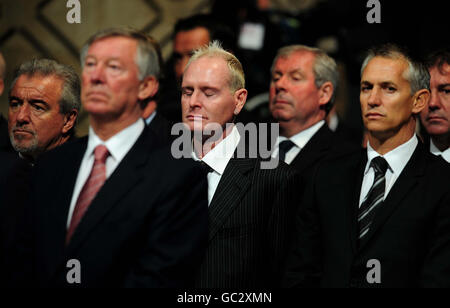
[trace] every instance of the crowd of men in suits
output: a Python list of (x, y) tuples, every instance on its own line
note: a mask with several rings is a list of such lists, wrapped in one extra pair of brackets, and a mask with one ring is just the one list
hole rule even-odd
[[(329, 129), (325, 120), (333, 105), (338, 85), (336, 62), (321, 49), (300, 45), (285, 46), (279, 50), (272, 63), (269, 108), (281, 134), (275, 138), (270, 159), (280, 160), (275, 168), (264, 168), (263, 159), (238, 150), (250, 146), (234, 124), (247, 99), (244, 69), (236, 56), (211, 39), (205, 45), (197, 46), (180, 70), (180, 119), (192, 134), (189, 158), (174, 159), (171, 126), (157, 111), (162, 59), (158, 43), (146, 34), (127, 28), (101, 30), (91, 36), (81, 51), (81, 82), (71, 67), (46, 59), (32, 60), (21, 65), (8, 92), (9, 106), (8, 118), (0, 132), (5, 134), (0, 153), (0, 203), (1, 211), (0, 282), (5, 287), (178, 287), (223, 288), (320, 287), (450, 287), (450, 53), (444, 50), (431, 56), (427, 66), (410, 58), (405, 51), (392, 44), (370, 49), (361, 69), (360, 103), (368, 140), (367, 148), (341, 140)], [(74, 131), (81, 104), (90, 117), (89, 136), (74, 138)], [(68, 279), (68, 263), (75, 260), (81, 264), (78, 282)], [(379, 271), (375, 279), (368, 279), (372, 260), (378, 261)], [(423, 138), (416, 133), (419, 118), (430, 137)], [(221, 127), (219, 136), (212, 134), (211, 126)]]

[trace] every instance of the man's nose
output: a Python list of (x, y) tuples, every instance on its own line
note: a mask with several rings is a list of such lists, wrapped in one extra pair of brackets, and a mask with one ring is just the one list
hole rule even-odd
[(17, 112), (16, 119), (17, 122), (20, 123), (28, 123), (31, 121), (30, 118), (30, 105), (26, 103), (23, 103), (19, 108)]
[(431, 110), (436, 110), (441, 108), (442, 107), (439, 95), (435, 92), (437, 91), (431, 91), (431, 95), (430, 99), (428, 103), (428, 108)]
[(380, 89), (374, 86), (370, 92), (368, 99), (368, 104), (371, 106), (377, 106), (381, 104), (380, 91)]
[(90, 82), (93, 83), (97, 84), (98, 83), (103, 83), (105, 80), (105, 71), (103, 66), (101, 65), (96, 65), (95, 67), (89, 68), (87, 72), (89, 77)]

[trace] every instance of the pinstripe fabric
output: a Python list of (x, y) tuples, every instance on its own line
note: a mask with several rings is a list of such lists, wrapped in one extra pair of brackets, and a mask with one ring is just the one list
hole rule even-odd
[(225, 170), (211, 203), (209, 211), (209, 241), (207, 251), (196, 280), (196, 287), (207, 288), (236, 288), (269, 287), (277, 286), (281, 275), (290, 234), (293, 213), (298, 203), (295, 196), (297, 177), (291, 173), (290, 168), (284, 164), (273, 170), (261, 170), (259, 161), (255, 159), (231, 159)]

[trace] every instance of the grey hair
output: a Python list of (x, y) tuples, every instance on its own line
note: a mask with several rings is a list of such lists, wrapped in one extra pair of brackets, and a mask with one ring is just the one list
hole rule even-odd
[(3, 56), (1, 52), (0, 53), (0, 80), (3, 80), (5, 77), (6, 68), (6, 64)]
[(415, 61), (407, 54), (406, 50), (404, 50), (398, 46), (393, 44), (385, 44), (380, 46), (372, 48), (368, 52), (366, 57), (363, 62), (361, 69), (361, 77), (362, 77), (364, 70), (369, 62), (371, 60), (375, 57), (379, 57), (396, 60), (401, 59), (405, 60), (408, 64), (408, 70), (404, 72), (403, 77), (410, 82), (410, 88), (411, 96), (421, 89), (430, 89), (430, 75), (426, 67), (422, 63)]
[(63, 81), (61, 96), (59, 103), (60, 108), (59, 112), (64, 115), (69, 113), (74, 109), (79, 111), (81, 107), (80, 94), (80, 81), (79, 77), (72, 67), (62, 64), (50, 59), (33, 59), (23, 63), (15, 72), (13, 81), (10, 88), (10, 93), (16, 83), (18, 78), (23, 75), (30, 76), (40, 75), (43, 76), (55, 76)]
[(336, 61), (331, 57), (327, 53), (321, 49), (304, 45), (290, 45), (278, 49), (277, 53), (272, 63), (270, 70), (272, 74), (275, 67), (275, 63), (281, 58), (287, 57), (294, 53), (299, 52), (309, 52), (315, 55), (313, 67), (314, 79), (314, 83), (318, 90), (324, 83), (329, 81), (333, 86), (333, 94), (332, 94), (329, 102), (325, 106), (325, 111), (328, 113), (333, 106), (334, 102), (336, 98), (336, 92), (338, 85), (339, 77), (339, 73), (337, 69)]
[(140, 81), (149, 76), (153, 76), (157, 79), (160, 79), (161, 75), (162, 59), (160, 48), (155, 39), (143, 33), (131, 28), (108, 28), (100, 31), (91, 36), (81, 50), (80, 59), (82, 68), (83, 68), (89, 47), (95, 42), (102, 39), (113, 37), (126, 37), (131, 38), (137, 41), (137, 50), (135, 60), (135, 62), (138, 68), (138, 78)]
[(223, 49), (220, 42), (215, 40), (207, 45), (195, 50), (193, 54), (189, 60), (184, 71), (185, 73), (191, 63), (197, 60), (202, 57), (219, 57), (223, 59), (227, 64), (229, 71), (230, 75), (229, 86), (232, 93), (240, 89), (245, 88), (245, 76), (244, 71), (242, 65), (238, 59), (231, 53)]

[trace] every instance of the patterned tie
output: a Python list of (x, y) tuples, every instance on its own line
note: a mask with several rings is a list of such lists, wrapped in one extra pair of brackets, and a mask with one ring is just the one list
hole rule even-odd
[(383, 157), (379, 156), (372, 160), (370, 166), (374, 168), (375, 174), (374, 182), (366, 197), (361, 205), (359, 209), (358, 221), (359, 227), (359, 240), (361, 240), (368, 232), (372, 223), (375, 213), (375, 211), (378, 207), (383, 201), (385, 192), (385, 174), (389, 166), (386, 160)]
[(78, 225), (88, 208), (94, 198), (106, 180), (106, 160), (109, 155), (108, 149), (103, 145), (98, 145), (94, 151), (94, 163), (91, 172), (80, 193), (76, 203), (69, 228), (66, 235), (66, 244), (68, 244), (74, 232)]
[(279, 160), (285, 162), (285, 158), (288, 151), (293, 147), (296, 145), (290, 140), (288, 139), (281, 142), (280, 141), (279, 148)]

